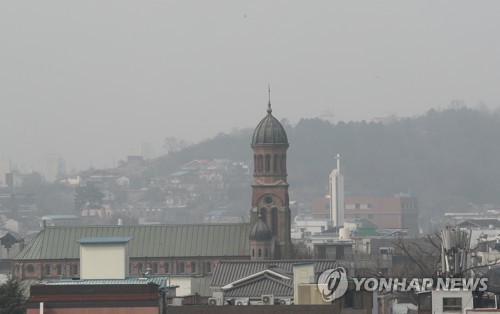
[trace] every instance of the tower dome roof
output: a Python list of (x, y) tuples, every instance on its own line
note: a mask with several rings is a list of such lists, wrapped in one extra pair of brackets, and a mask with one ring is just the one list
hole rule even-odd
[(287, 135), (283, 127), (279, 121), (272, 115), (272, 111), (270, 102), (269, 101), (267, 112), (268, 112), (267, 116), (263, 118), (257, 126), (253, 134), (252, 140), (252, 144), (288, 144)]
[(263, 241), (267, 241), (272, 239), (272, 235), (271, 231), (264, 221), (262, 221), (260, 214), (259, 217), (257, 221), (252, 228), (250, 232), (249, 239), (252, 240)]

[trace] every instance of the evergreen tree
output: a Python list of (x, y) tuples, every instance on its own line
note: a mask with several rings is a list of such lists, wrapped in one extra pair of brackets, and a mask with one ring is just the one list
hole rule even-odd
[(13, 279), (11, 279), (6, 282), (0, 286), (0, 314), (20, 314), (25, 313), (24, 304), (24, 299), (21, 288), (19, 282)]

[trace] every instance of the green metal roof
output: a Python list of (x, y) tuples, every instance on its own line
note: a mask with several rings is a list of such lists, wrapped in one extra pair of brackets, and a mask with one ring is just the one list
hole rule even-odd
[(83, 238), (110, 237), (134, 237), (128, 244), (129, 257), (133, 258), (154, 257), (186, 257), (249, 256), (249, 238), (250, 228), (249, 224), (199, 224), (195, 225), (146, 225), (124, 226), (60, 226), (48, 227), (39, 232), (31, 242), (13, 260), (42, 260), (65, 259), (79, 259), (79, 245), (77, 241)]

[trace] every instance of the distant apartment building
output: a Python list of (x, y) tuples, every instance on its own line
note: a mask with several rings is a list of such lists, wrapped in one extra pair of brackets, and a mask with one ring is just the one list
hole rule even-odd
[(49, 154), (45, 156), (42, 162), (42, 168), (41, 172), (45, 179), (49, 182), (53, 182), (61, 176), (65, 174), (65, 162), (61, 155), (57, 154)]
[[(418, 221), (419, 211), (417, 199), (409, 194), (402, 193), (394, 196), (345, 196), (345, 202), (344, 219), (350, 221), (355, 221), (365, 219), (371, 222), (379, 229), (403, 229), (403, 231), (407, 231), (408, 235), (417, 235), (419, 231)], [(330, 200), (327, 197), (314, 200), (312, 205), (313, 209), (312, 211), (313, 215), (326, 218), (329, 213)]]
[(12, 170), (11, 161), (7, 159), (0, 159), (0, 186), (7, 186), (7, 178), (9, 174), (10, 174)]

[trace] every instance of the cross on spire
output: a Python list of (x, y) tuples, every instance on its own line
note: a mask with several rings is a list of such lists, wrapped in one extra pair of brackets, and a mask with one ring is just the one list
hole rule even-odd
[(271, 105), (271, 101), (270, 99), (271, 95), (270, 84), (268, 84), (268, 107), (267, 111), (269, 115), (270, 114), (272, 113)]

